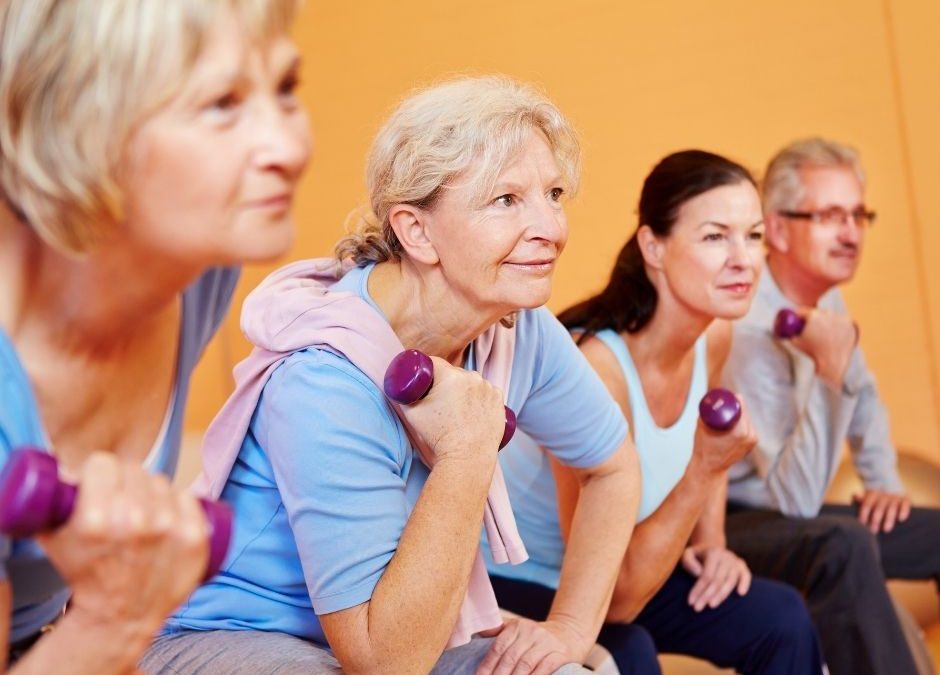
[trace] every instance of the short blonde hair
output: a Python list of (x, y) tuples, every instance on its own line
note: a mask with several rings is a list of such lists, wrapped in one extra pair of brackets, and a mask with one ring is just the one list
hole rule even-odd
[(339, 260), (351, 258), (358, 264), (400, 259), (403, 252), (387, 216), (392, 206), (403, 203), (430, 209), (444, 189), (459, 176), (477, 200), (484, 198), (492, 189), (505, 165), (522, 150), (530, 130), (537, 129), (545, 135), (569, 192), (576, 192), (580, 179), (580, 146), (573, 128), (556, 106), (534, 88), (502, 76), (458, 77), (413, 93), (401, 102), (381, 129), (372, 145), (366, 171), (371, 210), (335, 248)]
[(763, 197), (765, 212), (794, 208), (803, 199), (803, 187), (800, 172), (803, 168), (814, 167), (826, 167), (843, 168), (853, 171), (864, 188), (865, 182), (865, 175), (856, 150), (849, 146), (838, 142), (817, 137), (795, 141), (785, 147), (775, 155), (768, 165), (762, 184)]
[(222, 8), (231, 8), (249, 30), (262, 39), (288, 30), (299, 0), (4, 0), (0, 9), (0, 189), (11, 207), (50, 245), (69, 253), (83, 253), (122, 219), (123, 198), (117, 178), (121, 158), (134, 127), (177, 94), (204, 47), (213, 24)]

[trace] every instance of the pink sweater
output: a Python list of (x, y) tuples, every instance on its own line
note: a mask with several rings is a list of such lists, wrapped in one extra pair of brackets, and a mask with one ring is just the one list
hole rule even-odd
[[(234, 370), (236, 389), (207, 430), (203, 445), (203, 469), (193, 485), (194, 492), (218, 499), (241, 448), (263, 388), (279, 362), (296, 351), (318, 345), (342, 354), (382, 389), (385, 371), (392, 358), (405, 348), (383, 316), (357, 294), (331, 290), (331, 286), (349, 269), (329, 258), (297, 261), (272, 273), (246, 298), (241, 315), (241, 329), (255, 348)], [(528, 557), (518, 532), (501, 470), (497, 464), (484, 511), (484, 524), (495, 562), (519, 564)], [(501, 625), (501, 619), (482, 557), (477, 551), (467, 593), (447, 648), (466, 643), (474, 633)], [(497, 323), (473, 342), (475, 361), (483, 377), (507, 393), (509, 384), (516, 332)], [(424, 464), (434, 466), (433, 453), (401, 414), (398, 404), (390, 401)]]

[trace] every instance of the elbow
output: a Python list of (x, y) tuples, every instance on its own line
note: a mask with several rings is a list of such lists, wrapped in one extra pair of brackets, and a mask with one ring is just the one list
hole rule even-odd
[(428, 663), (416, 663), (414, 658), (405, 657), (401, 658), (390, 657), (381, 659), (358, 654), (356, 659), (338, 659), (342, 672), (348, 675), (384, 675), (391, 672), (404, 675), (421, 675), (429, 672), (434, 666), (436, 659)]
[(633, 592), (626, 592), (622, 593), (616, 592), (615, 593), (608, 610), (605, 622), (610, 623), (632, 623), (652, 597), (652, 594), (640, 594)]

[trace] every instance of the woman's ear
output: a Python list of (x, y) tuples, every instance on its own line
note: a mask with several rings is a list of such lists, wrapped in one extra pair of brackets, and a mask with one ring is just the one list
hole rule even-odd
[(641, 225), (637, 232), (637, 239), (640, 251), (645, 263), (649, 266), (655, 269), (661, 269), (664, 252), (663, 242), (658, 238), (649, 226), (645, 225)]
[(409, 259), (429, 265), (435, 264), (440, 260), (437, 252), (428, 235), (428, 228), (431, 218), (428, 212), (418, 207), (408, 204), (395, 204), (389, 211), (388, 217), (390, 225)]

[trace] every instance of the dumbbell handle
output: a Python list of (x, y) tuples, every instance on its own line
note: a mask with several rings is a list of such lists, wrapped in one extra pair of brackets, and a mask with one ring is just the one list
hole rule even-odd
[[(401, 404), (409, 405), (425, 397), (433, 385), (433, 363), (427, 355), (417, 350), (408, 349), (395, 356), (386, 371), (384, 382), (384, 390), (387, 397)], [(505, 426), (499, 449), (503, 448), (512, 438), (516, 429), (516, 414), (509, 408), (504, 406), (505, 412)]]
[(777, 313), (774, 323), (774, 334), (781, 339), (789, 339), (801, 335), (806, 325), (806, 319), (794, 310), (787, 308), (783, 308)]
[(740, 402), (733, 392), (722, 388), (716, 388), (707, 392), (700, 402), (699, 409), (700, 417), (705, 425), (716, 431), (728, 431), (736, 425), (742, 415), (742, 410)]
[[(67, 521), (73, 512), (78, 494), (78, 486), (61, 480), (58, 476), (58, 465), (54, 456), (38, 448), (25, 447), (14, 450), (0, 474), (0, 533), (16, 538), (24, 538), (59, 527)], [(209, 528), (209, 556), (204, 581), (208, 580), (219, 571), (227, 553), (231, 537), (232, 515), (230, 507), (222, 502), (199, 499)]]

